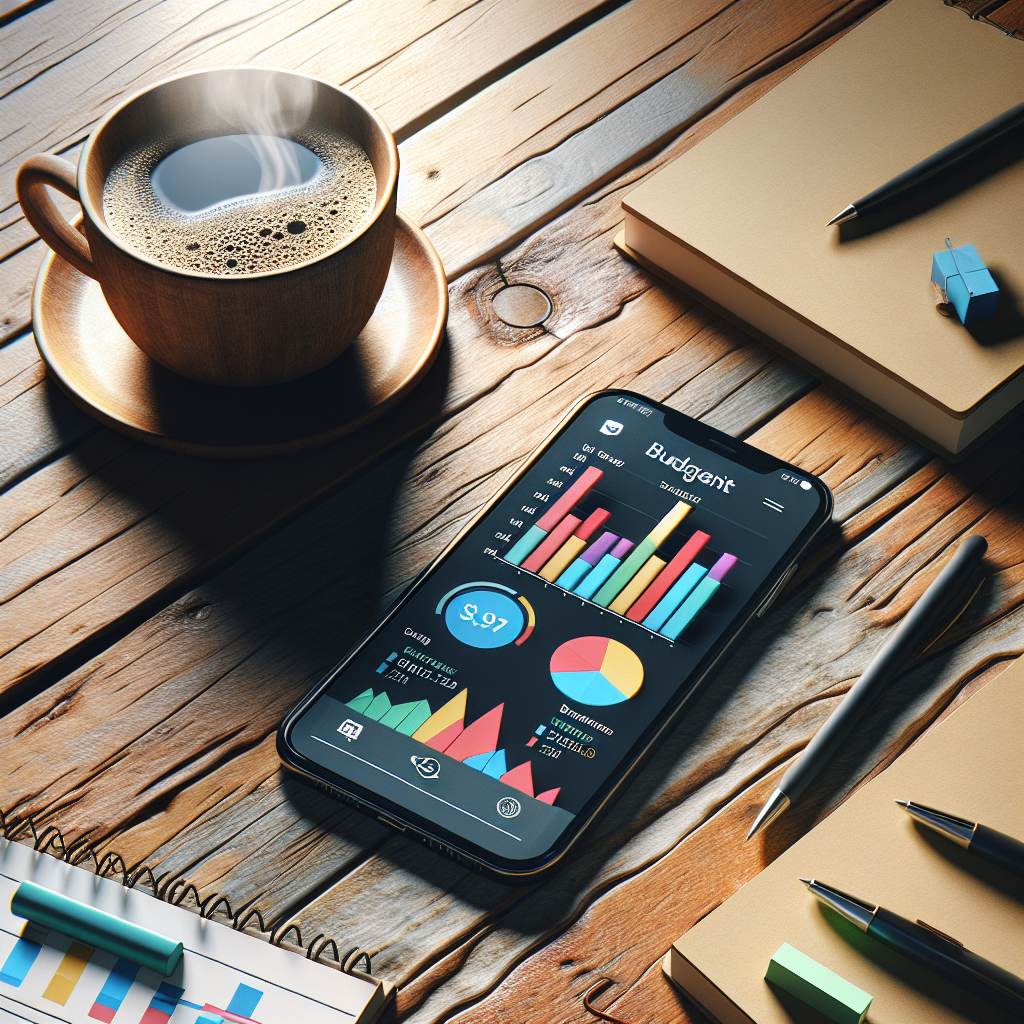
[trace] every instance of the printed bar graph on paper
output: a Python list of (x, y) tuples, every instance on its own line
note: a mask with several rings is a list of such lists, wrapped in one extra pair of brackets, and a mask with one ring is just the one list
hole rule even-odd
[(692, 535), (635, 603), (630, 607), (626, 618), (642, 623), (675, 582), (690, 566), (695, 558), (710, 540), (710, 535), (699, 530)]
[(110, 1024), (139, 972), (140, 966), (129, 960), (119, 958), (113, 967), (88, 1014), (92, 1018)]
[(725, 553), (720, 558), (659, 632), (672, 640), (676, 640), (696, 616), (705, 606), (721, 585), (721, 581), (738, 560), (735, 556)]
[(611, 513), (599, 508), (586, 519), (544, 565), (538, 575), (553, 583), (583, 550), (590, 539), (611, 517)]
[(25, 927), (21, 937), (19, 938), (0, 969), (0, 981), (15, 987), (19, 987), (35, 962), (40, 952), (46, 931), (30, 924)]
[(690, 506), (680, 500), (658, 523), (637, 547), (622, 563), (602, 586), (593, 599), (596, 604), (607, 607), (667, 538), (691, 510)]
[(555, 504), (517, 541), (503, 558), (512, 565), (519, 565), (542, 543), (567, 513), (586, 497), (592, 489), (603, 477), (603, 471), (594, 467), (589, 467)]
[(256, 1024), (251, 1018), (263, 994), (260, 990), (240, 983), (227, 1007), (222, 1009), (208, 1003), (200, 1005), (181, 1000), (182, 1004), (202, 1011), (203, 1015), (196, 1018), (195, 1024), (221, 1024), (225, 1022), (232, 1024)]
[(152, 998), (148, 1007), (144, 1012), (138, 1024), (167, 1024), (176, 1007), (184, 994), (184, 989), (170, 984), (166, 982), (162, 982)]
[(60, 1005), (65, 1004), (81, 977), (94, 952), (93, 948), (76, 941), (71, 944), (53, 977), (43, 992), (43, 997)]

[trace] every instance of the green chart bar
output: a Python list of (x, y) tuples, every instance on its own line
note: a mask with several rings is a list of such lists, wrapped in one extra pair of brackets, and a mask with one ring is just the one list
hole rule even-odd
[(691, 507), (680, 500), (662, 519), (611, 576), (593, 598), (594, 603), (607, 608), (618, 594), (622, 591), (632, 578), (644, 565), (689, 512)]

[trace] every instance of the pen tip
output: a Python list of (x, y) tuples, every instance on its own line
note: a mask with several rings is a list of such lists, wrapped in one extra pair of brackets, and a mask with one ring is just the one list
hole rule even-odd
[(758, 832), (773, 821), (790, 806), (790, 800), (780, 789), (776, 789), (768, 800), (760, 810), (746, 838), (748, 841)]
[(804, 885), (810, 886), (813, 880), (811, 879), (800, 877), (799, 879)]
[(907, 801), (897, 799), (895, 801), (900, 807), (906, 808), (909, 806), (909, 802)]
[(844, 223), (858, 216), (855, 205), (850, 204), (828, 222), (825, 226), (830, 226)]

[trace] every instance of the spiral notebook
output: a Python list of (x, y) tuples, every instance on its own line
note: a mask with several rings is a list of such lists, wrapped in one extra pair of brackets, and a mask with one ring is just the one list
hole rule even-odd
[[(141, 877), (153, 878), (150, 872), (123, 873), (120, 880), (105, 877), (19, 843), (0, 838), (0, 1024), (96, 1024), (322, 1024), (373, 1024), (394, 992), (394, 986), (356, 969), (353, 955), (342, 959), (340, 971), (312, 958), (312, 947), (303, 955), (248, 932), (245, 921), (236, 921), (238, 928), (226, 926), (133, 887)], [(184, 956), (169, 977), (52, 930), (43, 929), (10, 913), (11, 898), (22, 881), (30, 881), (184, 943)], [(367, 954), (353, 951), (369, 970)], [(263, 924), (258, 914), (250, 912), (247, 917)], [(117, 858), (104, 858), (104, 867)]]

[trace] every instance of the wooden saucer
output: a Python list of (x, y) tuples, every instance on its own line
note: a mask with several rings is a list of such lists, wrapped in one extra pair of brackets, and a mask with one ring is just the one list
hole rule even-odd
[(427, 373), (439, 349), (448, 313), (447, 285), (440, 259), (422, 231), (399, 211), (393, 261), (386, 287), (372, 317), (351, 347), (325, 368), (295, 381), (262, 388), (230, 388), (194, 382), (161, 367), (136, 347), (111, 314), (98, 283), (85, 276), (51, 252), (43, 259), (33, 293), (33, 323), (38, 350), (58, 385), (80, 407), (105, 424), (136, 439), (181, 452), (219, 457), (264, 456), (310, 447), (344, 435), (365, 424), (402, 399)]

